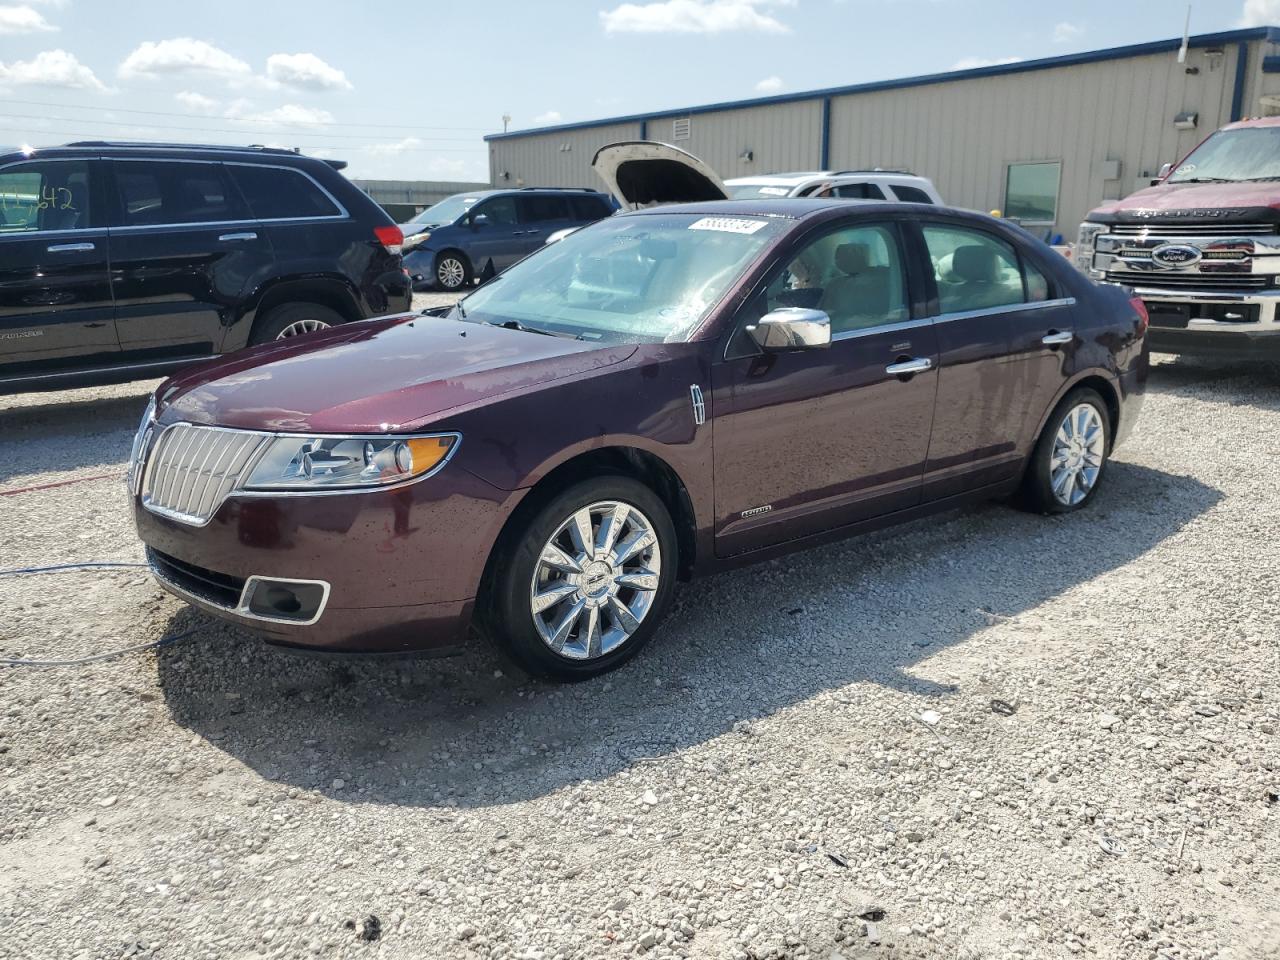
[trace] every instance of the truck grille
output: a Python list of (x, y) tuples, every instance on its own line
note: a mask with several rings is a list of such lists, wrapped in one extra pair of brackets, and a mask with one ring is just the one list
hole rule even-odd
[(142, 498), (144, 506), (153, 512), (185, 523), (198, 524), (206, 523), (240, 482), (258, 451), (269, 440), (265, 435), (237, 430), (180, 423), (165, 428), (156, 444), (145, 476)]
[(1274, 235), (1277, 231), (1277, 226), (1272, 224), (1187, 223), (1189, 224), (1118, 224), (1110, 226), (1106, 232), (1116, 236), (1184, 237), (1200, 236), (1219, 236), (1225, 239), (1239, 236)]
[(1133, 286), (1172, 289), (1211, 290), (1257, 290), (1269, 288), (1274, 277), (1267, 275), (1228, 273), (1199, 273), (1183, 274), (1107, 271), (1105, 277), (1108, 282)]

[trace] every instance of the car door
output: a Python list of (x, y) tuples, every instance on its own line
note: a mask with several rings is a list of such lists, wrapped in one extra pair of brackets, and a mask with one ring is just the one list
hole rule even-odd
[(102, 223), (100, 170), (96, 160), (50, 158), (21, 161), (0, 169), (0, 379), (39, 375), (41, 371), (87, 367), (114, 361), (119, 351), (110, 289), (107, 232)]
[(1017, 249), (1008, 239), (971, 224), (925, 221), (918, 226), (930, 262), (940, 362), (938, 396), (924, 489), (925, 500), (939, 499), (1008, 480), (1019, 470), (1024, 453), (1029, 377), (1038, 378), (1041, 373), (1022, 350), (1034, 325), (1051, 320), (1041, 303), (1028, 303)]
[[(920, 500), (937, 384), (937, 349), (931, 322), (918, 316), (923, 304), (910, 294), (917, 281), (897, 222), (846, 222), (824, 228), (775, 270), (742, 310), (724, 359), (713, 371), (716, 402), (714, 466), (718, 555), (733, 555), (915, 506)], [(828, 348), (762, 355), (742, 329), (765, 313), (786, 306), (822, 309), (831, 317), (832, 342)]]
[(548, 236), (557, 231), (577, 224), (570, 216), (567, 198), (562, 195), (538, 194), (528, 194), (515, 197), (520, 225), (517, 235), (520, 242), (521, 256), (528, 255), (544, 245)]
[(272, 256), (271, 246), (223, 164), (217, 162), (140, 159), (111, 160), (116, 200), (110, 231), (112, 268), (111, 275), (121, 349), (136, 356), (195, 356), (219, 352), (227, 327), (239, 317), (236, 312), (249, 278)]
[(508, 194), (487, 198), (471, 209), (464, 221), (466, 231), (469, 235), (464, 248), (477, 274), (484, 270), (490, 261), (498, 273), (527, 253), (524, 244), (524, 229), (519, 223), (515, 196)]

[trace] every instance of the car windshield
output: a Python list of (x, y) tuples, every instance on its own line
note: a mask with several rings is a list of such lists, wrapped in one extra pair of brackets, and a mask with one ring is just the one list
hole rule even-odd
[(770, 184), (743, 184), (741, 185), (726, 185), (731, 199), (750, 199), (787, 197), (790, 193), (792, 188), (784, 185)]
[(609, 218), (576, 232), (525, 259), (460, 302), (461, 314), (465, 320), (523, 327), (537, 331), (603, 342), (674, 342), (686, 339), (784, 226), (782, 222), (762, 217), (733, 217), (670, 213)]
[(419, 213), (408, 222), (414, 224), (449, 224), (455, 221), (482, 198), (474, 195), (458, 194), (442, 200)]
[(1280, 179), (1280, 126), (1233, 129), (1215, 133), (1189, 155), (1171, 174), (1165, 182), (1172, 183), (1207, 182), (1230, 182)]

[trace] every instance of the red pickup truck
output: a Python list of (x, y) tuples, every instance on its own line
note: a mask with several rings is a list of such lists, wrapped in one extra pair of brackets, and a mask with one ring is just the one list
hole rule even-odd
[(1280, 117), (1235, 122), (1213, 133), (1181, 161), (1163, 170), (1155, 185), (1094, 209), (1080, 227), (1075, 256), (1078, 267), (1096, 281), (1132, 287), (1146, 304), (1150, 317), (1149, 341), (1153, 350), (1175, 353), (1280, 358)]

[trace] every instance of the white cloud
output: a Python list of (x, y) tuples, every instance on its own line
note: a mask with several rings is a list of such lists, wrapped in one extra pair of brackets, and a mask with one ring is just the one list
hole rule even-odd
[(333, 115), (326, 110), (293, 104), (286, 104), (267, 111), (256, 111), (246, 100), (237, 100), (230, 105), (224, 113), (225, 117), (234, 120), (241, 120), (256, 123), (266, 123), (282, 126), (309, 126), (332, 123), (334, 119)]
[(0, 6), (0, 35), (11, 34), (20, 34), (57, 31), (58, 27), (48, 23), (42, 14), (30, 6), (23, 5)]
[(407, 137), (398, 141), (361, 146), (359, 149), (368, 154), (379, 157), (397, 156), (406, 152), (422, 148), (424, 142), (416, 137)]
[(347, 79), (344, 72), (332, 66), (313, 53), (302, 53), (292, 54), (278, 53), (270, 56), (267, 61), (267, 79), (288, 86), (312, 90), (352, 89), (352, 85)]
[(219, 105), (218, 101), (196, 92), (188, 91), (180, 91), (173, 96), (181, 105), (195, 114), (212, 115), (216, 113)]
[(1020, 62), (1023, 58), (1014, 56), (992, 59), (977, 57), (968, 57), (960, 59), (953, 64), (951, 69), (956, 71), (974, 69), (982, 67), (1015, 63)]
[(1066, 21), (1055, 24), (1052, 35), (1052, 41), (1055, 43), (1068, 43), (1077, 39), (1082, 36), (1084, 32), (1084, 27)]
[(760, 80), (755, 85), (755, 91), (763, 93), (776, 93), (782, 90), (784, 85), (782, 80), (778, 75), (773, 75)]
[(145, 41), (132, 51), (119, 66), (118, 75), (123, 78), (192, 73), (203, 73), (235, 78), (247, 78), (252, 72), (248, 64), (227, 52), (204, 41), (190, 38), (175, 38), (157, 42)]
[(64, 50), (59, 49), (39, 53), (31, 61), (20, 61), (7, 65), (0, 63), (0, 84), (57, 87), (101, 92), (107, 89), (90, 68), (80, 63), (74, 55)]
[(792, 6), (795, 0), (663, 0), (649, 3), (624, 3), (611, 10), (601, 11), (599, 17), (606, 33), (636, 32), (715, 33), (730, 31), (754, 31), (774, 33), (789, 33), (789, 27), (760, 8), (772, 6)]
[(1244, 27), (1263, 26), (1268, 26), (1280, 24), (1280, 0), (1244, 0), (1239, 25)]
[(551, 124), (558, 123), (562, 120), (562, 116), (560, 112), (555, 110), (549, 110), (534, 117), (532, 122), (536, 124)]

